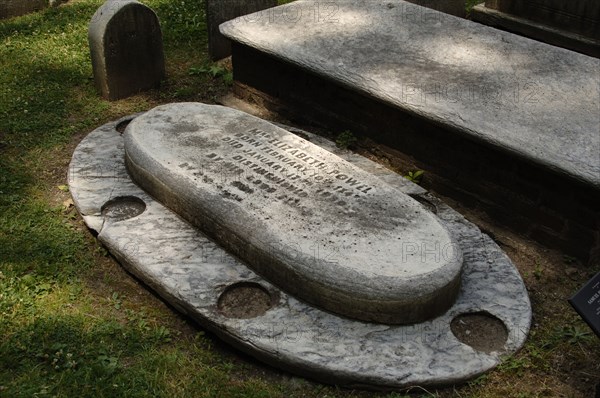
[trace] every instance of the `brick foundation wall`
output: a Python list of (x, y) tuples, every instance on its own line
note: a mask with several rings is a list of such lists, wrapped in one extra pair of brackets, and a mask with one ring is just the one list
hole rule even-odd
[(593, 264), (600, 264), (600, 191), (584, 184), (568, 176), (533, 163), (517, 155), (475, 140), (461, 133), (378, 101), (239, 44), (233, 44), (234, 76), (237, 94), (259, 96), (265, 105), (294, 119), (315, 122), (335, 132), (349, 130), (358, 135), (364, 135), (398, 153), (420, 169), (426, 170), (428, 188), (458, 200), (467, 206), (484, 210), (495, 221), (525, 236)]

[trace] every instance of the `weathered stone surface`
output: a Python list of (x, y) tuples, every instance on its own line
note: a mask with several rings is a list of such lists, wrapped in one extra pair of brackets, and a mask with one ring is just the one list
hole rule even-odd
[[(431, 10), (423, 14), (420, 7), (400, 0), (382, 1), (339, 1), (334, 23), (315, 22), (310, 13), (298, 12), (301, 17), (293, 21), (280, 17), (271, 22), (227, 23), (221, 25), (222, 33), (236, 42), (381, 102), (444, 127), (451, 134), (463, 134), (471, 139), (497, 148), (600, 189), (600, 125), (599, 60)], [(275, 9), (281, 14), (312, 8), (310, 1), (297, 1)]]
[[(255, 357), (273, 365), (332, 384), (395, 388), (419, 385), (438, 385), (459, 383), (475, 377), (499, 364), (504, 357), (513, 353), (523, 345), (530, 327), (531, 309), (526, 290), (518, 273), (508, 258), (493, 241), (452, 209), (400, 176), (387, 170), (386, 181), (397, 189), (431, 202), (440, 220), (454, 236), (462, 249), (465, 261), (460, 293), (455, 303), (445, 314), (421, 324), (406, 326), (392, 326), (354, 321), (316, 309), (278, 290), (143, 191), (128, 178), (124, 166), (123, 138), (115, 128), (122, 120), (100, 127), (83, 140), (74, 153), (69, 172), (69, 185), (76, 205), (88, 226), (98, 231), (98, 237), (126, 268), (177, 308), (223, 339)], [(451, 324), (462, 323), (466, 314), (474, 314), (474, 319), (486, 313), (501, 321), (506, 328), (506, 341), (490, 352), (462, 342), (452, 331)], [(239, 287), (242, 282), (272, 296), (271, 308), (260, 316), (232, 318), (218, 308), (223, 293)], [(120, 221), (102, 215), (102, 208), (116, 198), (134, 196), (144, 201), (147, 207), (142, 214)], [(311, 141), (335, 151), (340, 156), (353, 163), (359, 157), (338, 149), (330, 142), (306, 132), (301, 133)], [(361, 167), (378, 171), (383, 178), (386, 170), (362, 157)]]
[(160, 106), (135, 119), (125, 131), (126, 164), (134, 180), (151, 194), (247, 263), (259, 274), (293, 295), (330, 311), (358, 319), (388, 323), (413, 323), (428, 319), (445, 311), (453, 302), (459, 288), (462, 256), (454, 240), (434, 216), (413, 199), (338, 157), (299, 137), (260, 119), (229, 108), (195, 103), (182, 103)]
[(111, 100), (121, 99), (148, 89), (158, 88), (165, 73), (164, 58), (161, 29), (157, 16), (150, 8), (134, 0), (108, 0), (96, 12), (90, 21), (88, 36), (95, 81), (98, 90), (104, 98)]
[(407, 0), (408, 2), (432, 9), (438, 11), (460, 17), (464, 17), (466, 14), (466, 4), (465, 0)]
[(0, 19), (8, 18), (27, 14), (33, 12), (41, 10), (48, 6), (48, 2), (45, 0), (2, 0), (0, 3)]
[[(277, 6), (277, 0), (206, 0), (206, 9), (208, 40), (208, 48), (210, 57), (214, 60), (225, 58), (231, 55), (231, 46), (229, 40), (222, 35), (219, 30), (219, 25), (224, 22), (240, 17), (250, 14)], [(260, 14), (261, 18), (268, 18), (268, 11)]]

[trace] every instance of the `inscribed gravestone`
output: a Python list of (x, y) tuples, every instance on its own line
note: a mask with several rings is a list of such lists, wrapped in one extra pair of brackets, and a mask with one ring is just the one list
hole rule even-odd
[(362, 320), (396, 324), (418, 322), (442, 313), (451, 306), (458, 292), (462, 263), (462, 253), (452, 237), (435, 216), (410, 197), (390, 187), (375, 177), (315, 145), (262, 120), (229, 108), (190, 103), (160, 106), (135, 119), (125, 131), (125, 157), (130, 175), (139, 185), (279, 287), (293, 295), (335, 313)]

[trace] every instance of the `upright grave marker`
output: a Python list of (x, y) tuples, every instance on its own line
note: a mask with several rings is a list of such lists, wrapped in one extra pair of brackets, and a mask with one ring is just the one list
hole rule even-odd
[(88, 36), (95, 81), (98, 90), (104, 98), (111, 100), (121, 99), (145, 90), (159, 87), (165, 73), (164, 58), (161, 29), (157, 16), (150, 8), (134, 0), (109, 0), (98, 9), (92, 18), (89, 28)]
[(225, 58), (231, 55), (231, 45), (228, 39), (223, 36), (219, 30), (219, 25), (224, 22), (231, 20), (235, 18), (273, 7), (277, 5), (277, 0), (206, 0), (206, 8), (208, 35), (208, 43), (209, 55), (213, 60), (217, 60)]

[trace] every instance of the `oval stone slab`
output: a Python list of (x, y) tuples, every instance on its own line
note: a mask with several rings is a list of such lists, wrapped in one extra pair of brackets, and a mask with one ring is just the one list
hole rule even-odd
[(270, 123), (233, 109), (196, 103), (180, 103), (160, 106), (135, 119), (127, 128), (125, 135), (126, 164), (133, 179), (147, 191), (245, 262), (254, 270), (294, 296), (335, 313), (362, 320), (393, 324), (418, 322), (441, 314), (452, 305), (458, 292), (463, 257), (455, 241), (434, 215), (411, 198), (340, 158)]

